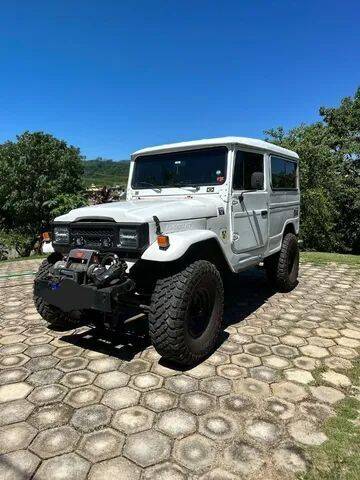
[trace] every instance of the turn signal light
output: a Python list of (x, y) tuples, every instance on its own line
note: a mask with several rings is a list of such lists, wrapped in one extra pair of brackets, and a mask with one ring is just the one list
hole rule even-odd
[(157, 242), (160, 249), (167, 249), (170, 245), (169, 241), (169, 237), (167, 235), (163, 235), (161, 234), (157, 236)]

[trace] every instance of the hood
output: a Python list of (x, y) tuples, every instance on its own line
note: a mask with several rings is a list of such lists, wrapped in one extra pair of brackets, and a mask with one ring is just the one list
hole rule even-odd
[(126, 223), (134, 223), (153, 222), (153, 216), (156, 215), (160, 221), (171, 221), (189, 219), (216, 217), (218, 212), (217, 207), (217, 199), (210, 196), (193, 198), (164, 198), (156, 200), (142, 200), (115, 202), (97, 205), (75, 209), (64, 215), (57, 217), (54, 221), (70, 222), (88, 219), (100, 219)]

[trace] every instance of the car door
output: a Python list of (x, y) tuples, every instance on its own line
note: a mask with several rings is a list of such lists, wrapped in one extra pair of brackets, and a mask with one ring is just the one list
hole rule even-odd
[(234, 253), (242, 254), (242, 258), (258, 256), (262, 255), (267, 246), (268, 240), (268, 195), (265, 189), (264, 171), (265, 159), (264, 154), (242, 150), (235, 151), (235, 158), (233, 174), (232, 197), (231, 201), (232, 207), (232, 231), (233, 237), (232, 248)]

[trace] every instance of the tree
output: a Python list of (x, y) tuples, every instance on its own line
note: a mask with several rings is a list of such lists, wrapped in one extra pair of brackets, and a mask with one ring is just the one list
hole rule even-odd
[(298, 152), (300, 158), (301, 196), (301, 229), (300, 233), (306, 248), (324, 251), (334, 251), (360, 253), (360, 185), (359, 181), (360, 163), (360, 88), (353, 97), (348, 97), (342, 100), (340, 106), (336, 108), (321, 107), (320, 111), (323, 121), (308, 125), (301, 125), (287, 132), (282, 127), (264, 132), (268, 135), (269, 141)]
[(26, 132), (16, 138), (16, 142), (8, 141), (0, 146), (0, 224), (3, 232), (16, 232), (24, 237), (26, 241), (22, 254), (27, 255), (31, 252), (37, 240), (41, 228), (48, 223), (56, 214), (63, 213), (71, 208), (86, 203), (83, 193), (82, 173), (83, 175), (82, 157), (78, 148), (71, 146), (49, 134), (41, 132)]

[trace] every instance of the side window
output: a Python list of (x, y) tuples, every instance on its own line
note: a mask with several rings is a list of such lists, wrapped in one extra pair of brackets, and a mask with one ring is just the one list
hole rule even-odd
[(297, 163), (289, 160), (274, 156), (271, 156), (271, 184), (273, 190), (282, 189), (296, 189), (297, 187), (296, 173), (297, 169)]
[(233, 190), (259, 190), (263, 189), (264, 160), (262, 154), (242, 151), (237, 151), (235, 159), (234, 175), (233, 180)]

